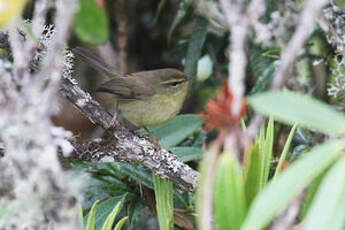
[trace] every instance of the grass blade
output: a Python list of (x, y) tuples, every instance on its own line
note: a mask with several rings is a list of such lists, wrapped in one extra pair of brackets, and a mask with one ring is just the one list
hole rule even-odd
[(156, 203), (156, 207), (160, 230), (173, 230), (174, 226), (174, 220), (173, 213), (174, 209), (173, 204), (173, 187), (172, 182), (166, 179), (161, 178), (157, 175), (153, 175), (154, 179), (154, 187)]
[(275, 172), (273, 179), (275, 179), (280, 172), (282, 168), (282, 166), (286, 158), (286, 156), (290, 147), (292, 139), (296, 129), (297, 125), (296, 123), (292, 128), (287, 139), (285, 144), (281, 155), (276, 169)]

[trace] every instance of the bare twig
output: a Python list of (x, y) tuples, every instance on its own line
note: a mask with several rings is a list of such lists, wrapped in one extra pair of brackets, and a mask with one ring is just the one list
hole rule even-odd
[(251, 2), (247, 9), (245, 6), (244, 1), (234, 1), (220, 0), (221, 6), (227, 20), (227, 23), (231, 32), (229, 53), (230, 61), (228, 68), (229, 75), (228, 86), (230, 92), (233, 96), (233, 100), (231, 108), (231, 113), (235, 116), (239, 115), (244, 101), (245, 88), (246, 64), (247, 64), (245, 47), (250, 26), (257, 21), (265, 9), (265, 3), (261, 0), (256, 0)]
[(323, 6), (329, 1), (326, 0), (308, 0), (301, 14), (300, 18), (300, 22), (295, 32), (289, 42), (286, 48), (283, 50), (279, 66), (275, 73), (273, 81), (271, 85), (271, 89), (275, 90), (281, 88), (284, 84), (289, 76), (289, 71), (294, 61), (299, 53), (303, 47), (304, 43), (314, 28), (314, 23)]

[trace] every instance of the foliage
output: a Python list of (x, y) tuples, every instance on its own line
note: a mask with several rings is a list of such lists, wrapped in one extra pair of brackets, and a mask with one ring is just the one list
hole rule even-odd
[(120, 230), (124, 223), (128, 218), (129, 217), (124, 217), (120, 220), (117, 223), (113, 229), (112, 227), (114, 224), (117, 215), (119, 211), (122, 204), (122, 201), (118, 202), (113, 208), (112, 210), (106, 218), (105, 221), (100, 222), (96, 219), (101, 215), (97, 213), (101, 212), (99, 211), (100, 207), (98, 207), (98, 211), (96, 211), (97, 205), (100, 201), (98, 200), (94, 202), (88, 215), (87, 222), (85, 229), (88, 230), (92, 230), (100, 228), (100, 226), (102, 226), (101, 230), (110, 230), (114, 229), (116, 230)]

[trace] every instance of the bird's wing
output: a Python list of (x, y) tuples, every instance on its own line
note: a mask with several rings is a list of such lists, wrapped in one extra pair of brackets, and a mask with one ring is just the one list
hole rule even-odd
[(97, 90), (99, 92), (105, 92), (110, 93), (115, 95), (120, 99), (125, 99), (129, 100), (138, 99), (145, 99), (149, 98), (155, 94), (155, 91), (153, 87), (148, 84), (147, 83), (144, 79), (130, 76), (126, 76), (128, 77), (117, 77), (102, 84)]
[(113, 67), (109, 65), (98, 56), (94, 54), (89, 50), (85, 48), (80, 47), (76, 47), (72, 49), (72, 51), (78, 58), (91, 65), (98, 70), (100, 70), (105, 73), (108, 77), (115, 77), (122, 76), (122, 74), (116, 71)]

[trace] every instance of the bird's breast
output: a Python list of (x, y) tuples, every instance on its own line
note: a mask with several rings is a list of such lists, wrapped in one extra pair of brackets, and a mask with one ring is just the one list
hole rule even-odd
[(185, 90), (181, 90), (172, 94), (166, 95), (160, 94), (156, 94), (149, 99), (141, 100), (119, 100), (120, 109), (124, 116), (128, 120), (135, 125), (139, 127), (148, 126), (155, 126), (163, 123), (169, 120), (179, 113), (185, 99), (187, 92), (187, 87)]

